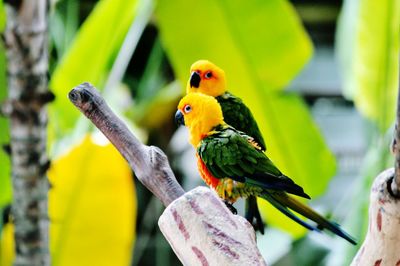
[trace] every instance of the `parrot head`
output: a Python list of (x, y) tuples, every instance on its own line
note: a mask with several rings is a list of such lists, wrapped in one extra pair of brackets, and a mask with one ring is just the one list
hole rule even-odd
[(188, 126), (190, 133), (190, 142), (196, 147), (202, 138), (203, 138), (216, 126), (220, 124), (224, 124), (222, 111), (220, 106), (216, 99), (210, 96), (200, 93), (189, 93), (181, 99), (178, 105), (178, 109), (175, 115), (175, 119), (178, 124)]
[(192, 65), (190, 69), (190, 78), (187, 83), (187, 93), (196, 92), (204, 93), (211, 96), (216, 97), (223, 94), (226, 90), (226, 85), (225, 72), (220, 68), (211, 62), (206, 60), (199, 60)]

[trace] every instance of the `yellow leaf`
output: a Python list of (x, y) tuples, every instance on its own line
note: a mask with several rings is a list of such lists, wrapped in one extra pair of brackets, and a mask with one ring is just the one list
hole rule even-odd
[(8, 223), (3, 226), (1, 233), (0, 240), (0, 266), (11, 266), (15, 256), (14, 247), (14, 228), (13, 224), (9, 223)]
[(69, 153), (55, 161), (48, 173), (52, 188), (49, 193), (50, 237), (50, 247), (53, 265), (129, 265), (131, 258), (136, 218), (136, 199), (132, 174), (127, 163), (111, 144), (103, 146), (94, 143), (90, 137), (85, 137), (82, 143), (72, 149)]

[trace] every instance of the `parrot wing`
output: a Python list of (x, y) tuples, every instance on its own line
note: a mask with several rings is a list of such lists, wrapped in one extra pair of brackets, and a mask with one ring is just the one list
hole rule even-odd
[[(254, 141), (258, 144), (262, 151), (266, 151), (266, 145), (262, 135), (256, 121), (253, 116), (249, 108), (245, 105), (241, 99), (235, 96), (228, 92), (225, 92), (223, 95), (216, 97), (217, 100), (221, 106), (223, 113), (224, 118), (226, 123), (241, 131), (254, 138)], [(261, 216), (259, 212), (257, 200), (255, 196), (251, 196), (246, 199), (246, 219), (258, 230), (263, 234), (264, 232), (264, 224), (262, 220)]]
[(309, 197), (300, 186), (296, 184), (288, 177), (282, 174), (279, 170), (265, 154), (251, 143), (253, 139), (239, 131), (229, 126), (218, 126), (205, 138), (201, 142), (197, 150), (197, 152), (209, 171), (217, 178), (223, 178), (228, 177), (236, 181), (259, 187), (269, 190), (285, 191), (285, 192), (307, 198)]
[(227, 92), (222, 95), (215, 97), (221, 106), (225, 122), (236, 129), (243, 132), (249, 136), (253, 137), (254, 139), (259, 145), (264, 152), (266, 149), (266, 145), (256, 121), (253, 116), (249, 108), (245, 105), (241, 99), (235, 96), (228, 92)]

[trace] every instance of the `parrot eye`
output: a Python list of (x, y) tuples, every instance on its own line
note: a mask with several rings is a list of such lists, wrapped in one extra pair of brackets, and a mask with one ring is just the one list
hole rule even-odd
[(212, 76), (212, 72), (210, 71), (205, 73), (205, 77), (206, 79), (210, 79)]
[(190, 105), (185, 105), (183, 109), (184, 109), (184, 111), (186, 114), (190, 112), (192, 109)]

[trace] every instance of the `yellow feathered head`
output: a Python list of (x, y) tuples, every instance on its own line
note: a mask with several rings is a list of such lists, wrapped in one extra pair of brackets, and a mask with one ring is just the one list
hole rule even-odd
[(211, 96), (216, 97), (223, 94), (226, 90), (226, 83), (225, 72), (220, 68), (211, 62), (206, 60), (199, 60), (192, 65), (190, 69), (190, 77), (187, 83), (187, 93), (198, 92), (206, 94)]
[(189, 128), (190, 134), (190, 142), (196, 147), (201, 139), (203, 138), (216, 126), (224, 123), (223, 118), (221, 107), (215, 98), (201, 93), (189, 93), (181, 99), (178, 105), (178, 109), (175, 115), (175, 119), (178, 124), (183, 124)]

